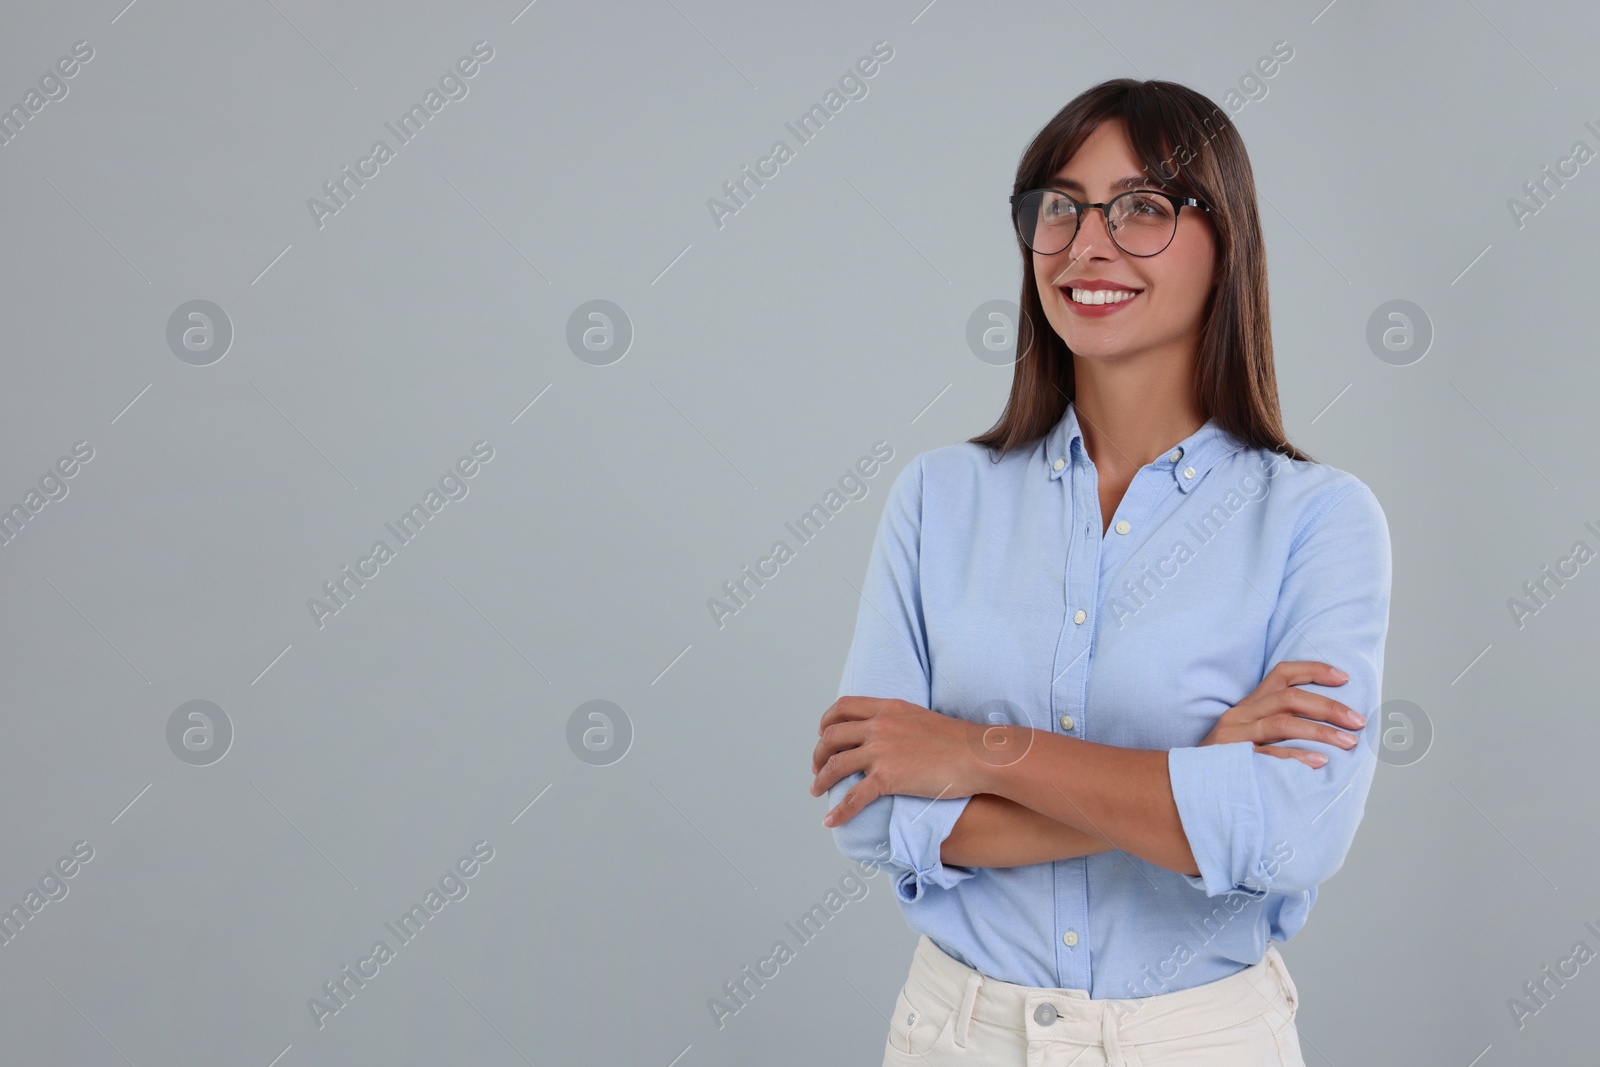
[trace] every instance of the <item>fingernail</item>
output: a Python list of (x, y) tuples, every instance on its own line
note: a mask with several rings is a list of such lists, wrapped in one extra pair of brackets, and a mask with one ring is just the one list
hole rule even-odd
[(1334, 668), (1332, 673), (1341, 680), (1348, 680), (1349, 676), (1347, 672), (1336, 668)]
[(1312, 766), (1319, 767), (1326, 763), (1327, 757), (1320, 754), (1317, 754), (1311, 757)]
[(1353, 720), (1358, 727), (1364, 726), (1368, 721), (1366, 717), (1358, 712), (1353, 713)]

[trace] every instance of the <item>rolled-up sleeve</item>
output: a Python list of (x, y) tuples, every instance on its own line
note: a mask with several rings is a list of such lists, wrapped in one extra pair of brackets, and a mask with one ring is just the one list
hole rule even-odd
[(1252, 897), (1311, 890), (1341, 868), (1362, 816), (1377, 761), (1382, 674), (1391, 590), (1391, 546), (1385, 515), (1372, 491), (1359, 481), (1335, 490), (1292, 542), (1266, 641), (1268, 668), (1286, 660), (1321, 660), (1349, 674), (1344, 685), (1303, 684), (1300, 688), (1331, 697), (1367, 717), (1353, 749), (1314, 740), (1290, 739), (1273, 744), (1322, 752), (1328, 761), (1315, 769), (1298, 760), (1255, 752), (1252, 742), (1170, 749), (1168, 759), (1172, 790), (1199, 874), (1182, 876), (1209, 896), (1239, 892)]
[[(923, 707), (930, 707), (931, 677), (919, 582), (923, 469), (920, 455), (904, 468), (890, 486), (871, 552), (859, 602), (854, 635), (837, 694), (905, 700)], [(940, 849), (971, 797), (936, 799), (892, 793), (875, 798), (851, 819), (831, 829), (841, 853), (859, 862), (884, 864), (890, 869), (898, 899), (908, 903), (918, 901), (930, 886), (948, 890), (976, 873), (973, 869), (941, 863)], [(827, 795), (829, 809), (842, 802), (848, 791), (865, 778), (857, 771), (836, 782)]]

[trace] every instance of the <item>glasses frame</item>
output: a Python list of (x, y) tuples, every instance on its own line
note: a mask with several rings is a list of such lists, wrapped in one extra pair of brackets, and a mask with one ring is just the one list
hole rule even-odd
[[(1050, 186), (1043, 186), (1020, 193), (1014, 193), (1009, 197), (1014, 231), (1030, 252), (1043, 255), (1055, 255), (1070, 248), (1080, 230), (1087, 211), (1096, 208), (1101, 209), (1106, 222), (1108, 234), (1122, 253), (1139, 258), (1147, 258), (1159, 254), (1170, 246), (1172, 238), (1161, 249), (1151, 253), (1134, 253), (1123, 247), (1117, 239), (1109, 215), (1109, 207), (1125, 197), (1142, 194), (1160, 196), (1173, 204), (1174, 214), (1173, 238), (1175, 237), (1182, 208), (1187, 206), (1210, 212), (1212, 206), (1195, 197), (1178, 195), (1154, 189), (1133, 189), (1120, 194), (1107, 203), (1088, 203), (1077, 200), (1064, 190)], [(1023, 235), (1019, 215), (1021, 201), (1032, 194), (1044, 192), (1056, 193), (1074, 204), (1076, 217), (1074, 233), (1065, 246), (1053, 253), (1038, 253)]]

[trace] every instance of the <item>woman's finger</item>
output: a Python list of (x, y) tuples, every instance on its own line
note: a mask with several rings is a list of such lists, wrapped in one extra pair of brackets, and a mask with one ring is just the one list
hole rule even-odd
[(1338, 724), (1358, 729), (1365, 725), (1365, 719), (1348, 706), (1330, 697), (1297, 688), (1290, 688), (1277, 695), (1278, 713), (1286, 711), (1303, 718)]
[(1312, 720), (1290, 712), (1284, 712), (1258, 722), (1258, 726), (1262, 728), (1255, 740), (1259, 743), (1292, 739), (1314, 740), (1345, 749), (1353, 749), (1358, 742), (1358, 737), (1329, 724)]
[(868, 776), (850, 790), (842, 801), (824, 817), (824, 826), (833, 827), (841, 824), (852, 818), (879, 795), (875, 783)]
[(1296, 759), (1314, 768), (1319, 767), (1326, 763), (1326, 758), (1323, 754), (1288, 746), (1262, 746), (1258, 745), (1256, 751), (1283, 758)]
[(858, 746), (863, 743), (866, 737), (867, 728), (864, 723), (847, 721), (833, 724), (825, 728), (820, 740), (814, 748), (813, 757), (813, 774), (817, 773), (828, 758), (837, 752)]
[(1241, 704), (1293, 686), (1309, 683), (1313, 684), (1342, 685), (1347, 679), (1339, 674), (1331, 665), (1320, 661), (1281, 661), (1269, 670), (1260, 683)]
[(1354, 748), (1358, 741), (1356, 735), (1345, 732), (1327, 723), (1314, 720), (1295, 710), (1284, 710), (1253, 720), (1249, 725), (1248, 739), (1259, 745), (1294, 739), (1313, 740), (1346, 749)]
[[(1364, 722), (1352, 709), (1333, 698), (1293, 686), (1244, 702), (1224, 713), (1224, 719), (1230, 724), (1247, 724), (1286, 713), (1360, 729)], [(1255, 737), (1258, 741), (1267, 738)]]
[(862, 720), (876, 715), (888, 701), (882, 699), (857, 696), (846, 696), (838, 699), (826, 710), (819, 724), (819, 736), (831, 725), (841, 722)]
[(819, 765), (811, 790), (813, 796), (820, 796), (827, 792), (835, 783), (853, 773), (869, 770), (870, 759), (861, 747), (851, 747), (834, 752)]
[(1267, 721), (1286, 713), (1360, 730), (1365, 724), (1364, 718), (1345, 705), (1327, 696), (1300, 688), (1304, 684), (1339, 685), (1348, 680), (1328, 664), (1320, 661), (1281, 661), (1273, 666), (1254, 690), (1236, 705), (1226, 710), (1201, 745), (1223, 744), (1246, 740), (1259, 744), (1294, 737), (1305, 737), (1335, 743), (1332, 735), (1325, 732), (1307, 734), (1297, 731), (1285, 734)]
[(1295, 685), (1307, 683), (1334, 685), (1342, 684), (1348, 679), (1331, 665), (1321, 661), (1281, 661), (1268, 671), (1268, 678), (1276, 675), (1282, 685)]

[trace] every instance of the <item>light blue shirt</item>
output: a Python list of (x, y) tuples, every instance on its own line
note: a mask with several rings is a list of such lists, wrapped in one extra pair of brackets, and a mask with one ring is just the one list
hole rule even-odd
[[(832, 833), (845, 856), (884, 865), (909, 925), (982, 974), (1027, 986), (1086, 990), (1093, 999), (1145, 997), (1211, 982), (1262, 960), (1268, 939), (1286, 941), (1303, 926), (1322, 882), (1339, 870), (1360, 821), (1377, 760), (1381, 678), (1391, 587), (1390, 540), (1384, 513), (1371, 490), (1349, 472), (1246, 446), (1211, 420), (1135, 474), (1103, 536), (1096, 469), (1084, 450), (1074, 403), (1047, 436), (994, 462), (982, 446), (964, 442), (921, 453), (892, 481), (873, 545), (839, 694), (901, 699), (970, 721), (1019, 723), (1111, 746), (1167, 751), (1172, 790), (1200, 875), (1176, 873), (1119, 850), (1022, 867), (972, 868), (941, 864), (940, 847), (970, 799), (881, 795)], [(1198, 747), (1223, 713), (1251, 693), (1271, 666), (1283, 660), (1321, 660), (1349, 673), (1343, 686), (1303, 685), (1368, 717), (1354, 749), (1298, 738), (1276, 743), (1325, 753), (1323, 767), (1256, 751), (1250, 741)], [(863, 777), (858, 771), (829, 789), (830, 809)]]

